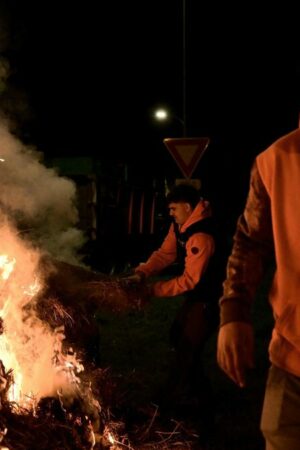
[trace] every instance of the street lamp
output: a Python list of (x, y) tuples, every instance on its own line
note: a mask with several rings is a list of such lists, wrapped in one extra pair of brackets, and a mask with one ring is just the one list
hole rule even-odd
[(173, 114), (169, 114), (171, 113), (166, 109), (162, 108), (160, 108), (156, 110), (155, 109), (154, 116), (157, 121), (168, 121), (173, 119), (178, 121), (181, 125), (183, 128), (183, 135), (185, 138), (186, 133), (186, 129), (184, 120), (177, 116)]

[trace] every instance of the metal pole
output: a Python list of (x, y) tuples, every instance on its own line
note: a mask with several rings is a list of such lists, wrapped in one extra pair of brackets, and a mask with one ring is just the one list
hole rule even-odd
[(182, 96), (183, 96), (182, 100), (183, 102), (182, 106), (183, 110), (182, 112), (183, 120), (183, 135), (185, 138), (187, 133), (186, 112), (186, 0), (183, 0), (182, 21), (183, 19), (182, 26), (183, 33), (182, 36), (183, 45), (182, 62)]

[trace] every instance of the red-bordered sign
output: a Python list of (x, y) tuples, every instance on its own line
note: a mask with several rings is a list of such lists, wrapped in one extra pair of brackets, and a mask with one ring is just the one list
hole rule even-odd
[(200, 160), (207, 148), (210, 141), (209, 137), (201, 137), (199, 138), (167, 138), (163, 140), (164, 143), (172, 156), (176, 162), (181, 171), (186, 178), (190, 178), (192, 174), (196, 168)]

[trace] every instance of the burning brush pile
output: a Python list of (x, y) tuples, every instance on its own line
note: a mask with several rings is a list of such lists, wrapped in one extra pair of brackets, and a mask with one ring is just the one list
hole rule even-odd
[[(14, 229), (4, 221), (1, 225), (0, 284), (0, 429), (1, 449), (65, 449), (117, 449), (119, 444), (116, 435), (116, 427), (120, 433), (120, 425), (113, 422), (110, 417), (108, 405), (102, 405), (100, 387), (105, 377), (104, 371), (96, 368), (93, 375), (86, 374), (83, 363), (85, 347), (93, 333), (92, 318), (97, 308), (108, 308), (119, 311), (129, 308), (139, 308), (142, 298), (131, 288), (103, 276), (70, 264), (53, 262), (48, 258), (42, 258), (38, 251), (32, 248), (20, 238)], [(121, 448), (128, 445), (124, 436)], [(77, 344), (79, 353), (74, 350)]]

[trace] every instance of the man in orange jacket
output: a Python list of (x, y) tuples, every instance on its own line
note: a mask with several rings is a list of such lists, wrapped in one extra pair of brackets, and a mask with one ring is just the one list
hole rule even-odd
[(173, 392), (173, 396), (180, 396), (198, 401), (200, 406), (212, 400), (208, 395), (208, 385), (203, 373), (201, 361), (201, 354), (205, 343), (212, 332), (216, 328), (219, 314), (217, 302), (221, 292), (221, 282), (217, 282), (216, 267), (214, 263), (216, 242), (215, 241), (215, 231), (209, 203), (201, 198), (198, 190), (187, 184), (181, 184), (173, 188), (166, 197), (170, 215), (173, 220), (168, 232), (160, 248), (152, 253), (148, 260), (136, 267), (131, 279), (135, 281), (141, 281), (158, 274), (175, 263), (178, 263), (179, 271), (178, 275), (170, 279), (156, 281), (151, 286), (151, 294), (158, 297), (170, 297), (184, 294), (185, 301), (179, 310), (171, 329), (171, 341), (176, 351), (177, 357), (177, 365), (170, 378), (169, 389)]
[(221, 326), (218, 339), (218, 361), (221, 367), (235, 383), (242, 387), (245, 385), (245, 370), (253, 365), (253, 332), (251, 324), (251, 306), (258, 286), (269, 262), (275, 257), (276, 269), (269, 295), (275, 321), (269, 348), (269, 357), (271, 362), (266, 389), (261, 422), (261, 429), (265, 437), (267, 450), (298, 450), (300, 446), (300, 304), (299, 296), (300, 290), (300, 198), (299, 194), (300, 172), (300, 130), (297, 129), (273, 143), (268, 149), (258, 155), (252, 168), (249, 193), (244, 212), (238, 222), (234, 240), (234, 244), (227, 268), (227, 279), (224, 284), (224, 293), (220, 301), (221, 313)]

